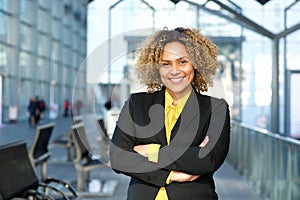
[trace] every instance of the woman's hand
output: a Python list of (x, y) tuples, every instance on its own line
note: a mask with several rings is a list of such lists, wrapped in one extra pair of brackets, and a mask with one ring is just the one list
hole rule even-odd
[(202, 148), (206, 146), (209, 141), (209, 137), (207, 135), (199, 146), (200, 147)]
[(147, 144), (143, 145), (138, 145), (134, 146), (133, 150), (135, 151), (139, 154), (147, 158), (148, 158), (148, 151), (150, 144)]
[(199, 175), (195, 175), (187, 174), (183, 172), (177, 171), (173, 171), (173, 172), (170, 179), (171, 182), (190, 182), (195, 180), (201, 176)]

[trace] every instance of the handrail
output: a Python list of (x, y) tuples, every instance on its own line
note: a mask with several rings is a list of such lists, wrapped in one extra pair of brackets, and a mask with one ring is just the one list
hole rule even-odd
[(293, 200), (294, 199), (300, 199), (300, 178), (299, 174), (300, 166), (300, 141), (277, 134), (271, 132), (264, 129), (249, 126), (245, 124), (233, 121), (231, 123), (231, 141), (229, 153), (227, 158), (228, 162), (242, 174), (256, 190), (259, 195), (266, 199), (278, 200), (285, 199)]
[(295, 144), (295, 145), (299, 145), (300, 147), (300, 140), (299, 140), (289, 137), (274, 133), (265, 129), (253, 126), (251, 126), (247, 124), (241, 123), (234, 121), (232, 121), (231, 124), (235, 124), (239, 126), (243, 127), (247, 129), (251, 129), (255, 131), (259, 134), (264, 134), (274, 138), (278, 139)]

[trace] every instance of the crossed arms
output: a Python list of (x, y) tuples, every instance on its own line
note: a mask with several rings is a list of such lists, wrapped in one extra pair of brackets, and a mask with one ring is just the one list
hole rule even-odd
[[(224, 100), (219, 102), (212, 108), (209, 128), (205, 134), (207, 137), (197, 146), (180, 146), (171, 144), (163, 147), (158, 152), (159, 157), (157, 163), (148, 160), (148, 150), (151, 144), (136, 145), (136, 139), (131, 133), (131, 135), (127, 132), (134, 131), (134, 125), (126, 131), (117, 126), (112, 140), (112, 142), (110, 154), (112, 167), (116, 172), (125, 174), (127, 175), (157, 186), (164, 186), (168, 178), (173, 182), (181, 182), (194, 181), (200, 176), (214, 173), (221, 165), (223, 163), (228, 152), (230, 127), (229, 120), (229, 112), (227, 104)], [(118, 123), (123, 122), (127, 124), (133, 124), (131, 117), (120, 117)], [(223, 121), (222, 126), (218, 128), (213, 125), (219, 121)], [(190, 134), (187, 128), (185, 134)], [(202, 150), (208, 150), (204, 154)], [(218, 134), (218, 138), (214, 136)]]

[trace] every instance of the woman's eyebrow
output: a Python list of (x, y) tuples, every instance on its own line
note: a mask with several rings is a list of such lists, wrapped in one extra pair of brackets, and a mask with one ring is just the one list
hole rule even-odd
[[(189, 61), (189, 58), (185, 56), (178, 58), (175, 60), (188, 59)], [(162, 59), (161, 62), (170, 62), (172, 60), (166, 60)]]

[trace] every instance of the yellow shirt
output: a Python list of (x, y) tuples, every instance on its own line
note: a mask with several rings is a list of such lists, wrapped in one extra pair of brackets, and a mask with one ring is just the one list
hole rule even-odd
[[(167, 142), (169, 145), (171, 136), (171, 131), (180, 115), (185, 104), (187, 100), (190, 95), (190, 93), (188, 94), (184, 97), (178, 100), (177, 104), (175, 107), (173, 104), (173, 99), (169, 93), (166, 89), (165, 96), (165, 122), (166, 136)], [(149, 149), (148, 156), (149, 161), (156, 162), (158, 162), (158, 153), (160, 145), (154, 144), (152, 145), (151, 145)], [(156, 196), (155, 200), (168, 200), (167, 192), (166, 191), (165, 187), (161, 187)], [(166, 181), (166, 184), (170, 184), (170, 179), (172, 172), (173, 171), (171, 171)]]

